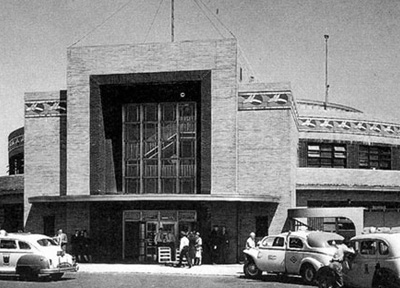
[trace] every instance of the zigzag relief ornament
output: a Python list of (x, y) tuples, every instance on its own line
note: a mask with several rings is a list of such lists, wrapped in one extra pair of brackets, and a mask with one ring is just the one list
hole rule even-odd
[(48, 100), (50, 101), (44, 101), (26, 102), (25, 105), (25, 117), (29, 118), (30, 117), (55, 117), (66, 114), (66, 101), (52, 101)]
[(378, 133), (383, 136), (386, 135), (400, 136), (400, 127), (386, 124), (370, 123), (358, 121), (336, 120), (323, 119), (313, 118), (302, 118), (298, 119), (300, 127), (304, 129), (310, 129), (322, 131), (340, 132), (355, 133), (362, 133), (375, 135)]
[(239, 93), (238, 102), (239, 106), (239, 110), (256, 109), (263, 109), (268, 107), (283, 106), (291, 106), (291, 96), (289, 92), (243, 92)]

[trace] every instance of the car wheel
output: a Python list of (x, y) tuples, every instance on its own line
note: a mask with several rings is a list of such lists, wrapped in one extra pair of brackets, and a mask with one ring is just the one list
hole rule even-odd
[(331, 270), (327, 265), (319, 270), (318, 270), (317, 274), (315, 277), (316, 280), (319, 288), (334, 288), (335, 286), (336, 279), (335, 272)]
[(313, 283), (315, 278), (316, 272), (315, 268), (311, 265), (309, 264), (305, 264), (301, 269), (301, 275), (303, 279), (303, 281), (307, 284), (311, 284)]
[(248, 278), (257, 278), (261, 276), (262, 272), (257, 266), (254, 262), (247, 262), (244, 266), (243, 268), (245, 276)]

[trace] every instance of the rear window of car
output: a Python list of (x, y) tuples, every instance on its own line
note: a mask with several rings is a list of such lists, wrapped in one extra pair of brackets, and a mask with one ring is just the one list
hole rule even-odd
[(301, 239), (292, 237), (292, 238), (289, 239), (289, 247), (292, 248), (299, 248), (297, 249), (303, 248), (303, 243)]
[(45, 238), (37, 240), (37, 243), (40, 245), (44, 247), (51, 246), (57, 246), (56, 242), (53, 240), (48, 238)]
[(17, 247), (15, 240), (2, 239), (4, 240), (0, 240), (0, 249), (16, 249)]
[(19, 248), (22, 250), (30, 250), (31, 248), (29, 244), (25, 242), (19, 241)]

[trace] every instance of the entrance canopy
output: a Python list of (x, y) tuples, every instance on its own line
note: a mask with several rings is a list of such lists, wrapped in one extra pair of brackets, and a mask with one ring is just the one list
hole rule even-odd
[(280, 197), (276, 197), (268, 195), (252, 195), (230, 194), (106, 194), (102, 195), (93, 195), (71, 196), (45, 196), (29, 197), (29, 203), (51, 203), (74, 202), (114, 202), (137, 201), (210, 201), (239, 202), (262, 202), (279, 203)]
[(342, 217), (347, 218), (354, 223), (356, 235), (360, 235), (363, 230), (364, 224), (364, 213), (365, 207), (346, 207), (344, 208), (296, 208), (288, 209), (288, 218), (300, 218), (323, 217)]

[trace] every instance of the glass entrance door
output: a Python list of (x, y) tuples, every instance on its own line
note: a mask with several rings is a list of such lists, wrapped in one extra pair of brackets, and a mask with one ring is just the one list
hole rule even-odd
[(145, 256), (145, 260), (148, 261), (153, 262), (151, 261), (156, 261), (157, 251), (154, 239), (159, 227), (159, 223), (155, 221), (150, 221), (152, 222), (146, 222), (146, 232), (145, 247), (146, 251)]

